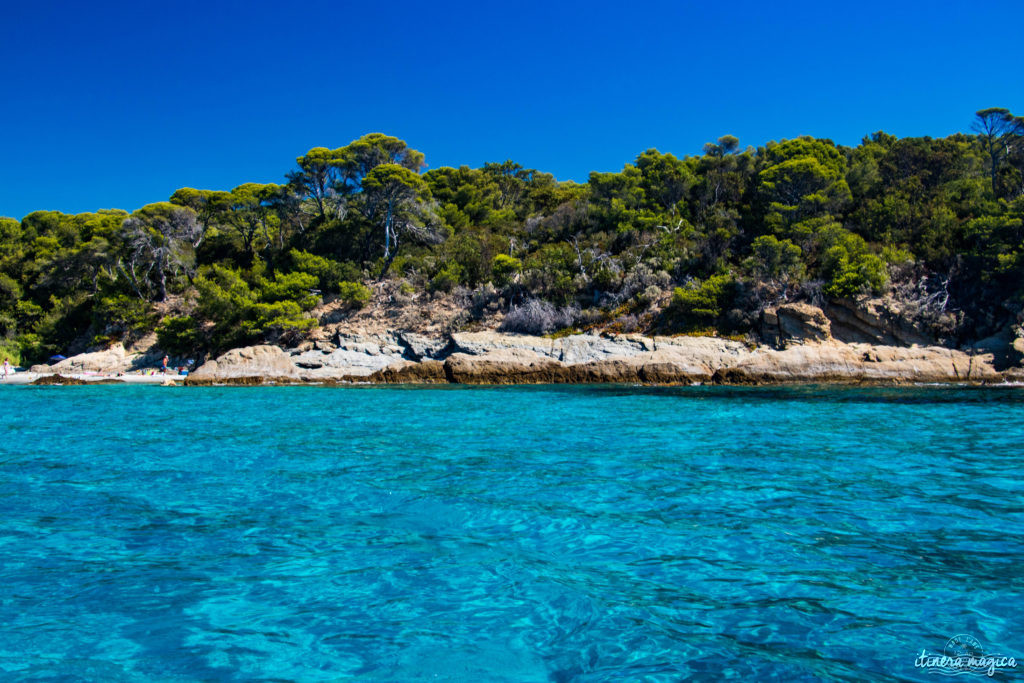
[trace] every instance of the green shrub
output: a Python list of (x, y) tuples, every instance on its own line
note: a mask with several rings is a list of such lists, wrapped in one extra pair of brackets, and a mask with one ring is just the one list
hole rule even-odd
[(566, 304), (572, 301), (577, 290), (574, 276), (578, 271), (575, 251), (567, 242), (553, 244), (546, 244), (529, 256), (524, 264), (524, 283), (529, 290), (541, 295), (544, 299), (560, 304)]
[(885, 262), (875, 254), (865, 254), (851, 257), (838, 247), (833, 247), (826, 255), (828, 265), (829, 279), (823, 291), (828, 295), (840, 297), (848, 297), (867, 292), (880, 293), (886, 281)]
[(674, 290), (671, 310), (687, 327), (706, 326), (714, 323), (727, 310), (735, 296), (735, 281), (729, 275), (714, 275), (702, 282), (695, 282), (684, 288), (680, 287)]
[(313, 293), (318, 281), (314, 275), (302, 272), (292, 272), (288, 273), (277, 273), (272, 280), (261, 280), (260, 301), (271, 303), (287, 301), (295, 302), (303, 310), (309, 310), (316, 306), (319, 301), (319, 296)]
[(145, 301), (136, 297), (121, 294), (102, 298), (93, 310), (98, 325), (105, 333), (98, 336), (94, 343), (99, 346), (102, 340), (98, 337), (106, 337), (109, 341), (121, 337), (127, 340), (137, 339), (154, 328), (157, 318), (150, 305)]
[(462, 281), (463, 269), (459, 264), (453, 262), (447, 264), (430, 280), (429, 287), (431, 291), (438, 291), (449, 292)]
[(33, 333), (38, 336), (38, 357), (34, 351), (29, 355), (27, 346), (22, 345), (23, 354), (33, 358), (45, 359), (56, 353), (66, 351), (68, 347), (93, 321), (91, 296), (86, 292), (76, 292), (75, 294), (59, 298), (51, 295), (47, 308), (31, 328)]
[(350, 262), (340, 262), (293, 248), (289, 253), (294, 270), (316, 276), (318, 286), (322, 291), (332, 293), (337, 292), (339, 282), (359, 280), (362, 276), (361, 270)]
[(911, 264), (915, 261), (913, 254), (906, 250), (890, 245), (884, 247), (881, 255), (883, 260), (888, 264), (896, 265)]
[(886, 284), (886, 266), (882, 258), (868, 251), (867, 243), (858, 235), (846, 231), (825, 253), (822, 265), (822, 273), (826, 283), (823, 291), (830, 296), (847, 297), (869, 291), (878, 294)]
[(304, 315), (304, 311), (315, 305), (317, 297), (310, 294), (307, 287), (312, 283), (311, 276), (301, 273), (277, 274), (271, 281), (262, 277), (264, 269), (256, 268), (248, 275), (260, 284), (257, 290), (250, 286), (242, 272), (223, 266), (212, 266), (201, 273), (196, 279), (196, 286), (199, 293), (195, 317), (201, 322), (205, 337), (209, 339), (210, 350), (216, 352), (251, 343), (265, 337), (285, 334), (293, 336), (315, 324), (314, 320)]
[(342, 302), (353, 308), (361, 308), (367, 304), (372, 298), (372, 292), (370, 288), (360, 282), (344, 281), (339, 284), (339, 297)]
[(295, 337), (299, 333), (309, 330), (315, 325), (316, 321), (304, 314), (304, 310), (298, 302), (290, 300), (283, 300), (271, 302), (257, 302), (252, 309), (255, 320), (248, 322), (254, 334), (260, 335), (272, 332), (278, 335)]
[[(51, 355), (57, 350), (44, 344), (38, 334), (32, 333), (24, 333), (14, 337), (13, 342), (20, 350), (20, 357), (22, 365), (28, 365), (45, 361)], [(7, 342), (11, 343), (12, 339)]]
[(752, 245), (753, 256), (747, 261), (751, 272), (759, 277), (786, 281), (791, 279), (798, 280), (802, 277), (804, 270), (801, 248), (787, 239), (781, 240), (771, 235), (764, 235), (755, 239)]
[[(429, 270), (428, 261), (423, 255), (405, 254), (399, 254), (393, 261), (390, 268), (390, 272), (403, 277), (409, 277), (415, 274)], [(341, 278), (345, 280), (355, 281), (360, 279), (362, 275), (357, 275), (353, 277)], [(378, 264), (378, 270), (383, 267), (383, 259)]]
[(12, 339), (0, 339), (0, 364), (5, 357), (10, 360), (11, 365), (16, 367), (21, 365), (22, 353), (21, 345), (16, 341)]
[(520, 259), (504, 254), (499, 254), (494, 257), (491, 265), (495, 283), (500, 286), (504, 286), (510, 283), (515, 274), (522, 271), (523, 265)]

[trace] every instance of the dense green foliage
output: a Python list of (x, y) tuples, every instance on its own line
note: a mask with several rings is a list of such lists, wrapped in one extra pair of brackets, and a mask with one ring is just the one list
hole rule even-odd
[(682, 158), (648, 149), (617, 173), (592, 173), (587, 183), (556, 182), (553, 176), (509, 162), (422, 171), (425, 156), (394, 137), (372, 133), (338, 149), (314, 148), (299, 158), (283, 184), (246, 183), (229, 191), (180, 188), (166, 201), (128, 212), (111, 210), (75, 215), (41, 210), (18, 220), (0, 217), (0, 345), (27, 362), (117, 340), (131, 341), (155, 330), (162, 347), (177, 354), (212, 353), (247, 342), (299, 340), (316, 322), (309, 312), (322, 302), (340, 300), (351, 311), (369, 303), (380, 280), (398, 280), (402, 294), (463, 295), (467, 309), (548, 310), (522, 307), (534, 299), (577, 315), (580, 326), (625, 312), (658, 314), (662, 293), (674, 290), (672, 302), (652, 324), (675, 329), (748, 330), (760, 307), (776, 301), (908, 292), (958, 313), (960, 340), (985, 336), (1016, 318), (1024, 297), (1024, 120), (1003, 109), (985, 109), (976, 114), (973, 133), (940, 138), (896, 138), (879, 131), (851, 149), (808, 136), (745, 149), (730, 135), (705, 146), (703, 155)]
[(686, 287), (677, 287), (673, 293), (672, 304), (675, 310), (689, 327), (706, 326), (713, 325), (722, 315), (735, 296), (735, 283), (728, 275), (717, 274), (711, 276), (702, 282), (692, 282)]
[(372, 290), (368, 287), (360, 282), (343, 281), (339, 285), (339, 299), (347, 305), (356, 308), (361, 308), (367, 304), (372, 298)]

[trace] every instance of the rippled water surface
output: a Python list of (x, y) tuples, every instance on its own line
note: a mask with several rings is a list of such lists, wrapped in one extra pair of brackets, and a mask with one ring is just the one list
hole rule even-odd
[(990, 651), (1024, 655), (1024, 389), (644, 389), (615, 387), (421, 388), (169, 388), (113, 387), (0, 387), (0, 673), (6, 678), (115, 680), (369, 680), (560, 681), (716, 679), (775, 680), (934, 678), (913, 665), (921, 650), (940, 651), (953, 634), (971, 634)]

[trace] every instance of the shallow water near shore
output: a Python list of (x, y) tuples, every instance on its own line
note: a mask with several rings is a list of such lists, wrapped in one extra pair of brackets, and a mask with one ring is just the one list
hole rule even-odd
[(922, 650), (941, 653), (949, 637), (969, 633), (990, 653), (1024, 656), (1024, 389), (993, 388), (481, 387), (344, 387), (175, 388), (85, 387), (0, 387), (4, 418), (0, 433), (0, 674), (22, 678), (105, 680), (406, 680), (523, 681), (676, 680), (682, 677), (772, 680), (935, 678), (914, 665)]

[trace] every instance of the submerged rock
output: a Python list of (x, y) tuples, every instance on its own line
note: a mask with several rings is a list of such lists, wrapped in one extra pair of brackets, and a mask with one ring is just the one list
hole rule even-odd
[(90, 383), (78, 378), (62, 376), (58, 374), (46, 375), (37, 378), (30, 383), (32, 385), (61, 385), (65, 386), (72, 385), (85, 385)]

